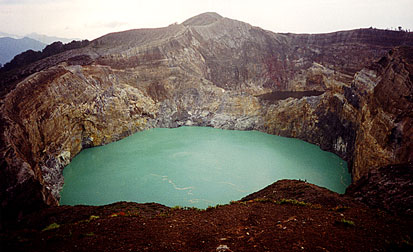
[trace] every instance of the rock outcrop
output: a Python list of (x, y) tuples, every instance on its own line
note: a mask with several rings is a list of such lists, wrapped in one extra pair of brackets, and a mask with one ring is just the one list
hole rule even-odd
[(362, 176), (368, 173), (369, 168), (385, 166), (389, 164), (405, 163), (413, 161), (413, 79), (412, 51), (411, 48), (400, 48), (389, 53), (387, 57), (381, 58), (381, 60), (360, 72), (356, 75), (350, 91), (348, 91), (348, 96), (356, 98), (353, 102), (360, 107), (358, 117), (359, 127), (355, 147), (356, 154), (354, 157), (354, 165), (359, 168), (354, 170), (353, 176), (356, 180)]
[(393, 214), (404, 215), (408, 215), (412, 216), (413, 212), (413, 163), (390, 165), (376, 169), (369, 170), (369, 173), (350, 186), (346, 189), (346, 194), (349, 195), (371, 207), (382, 209), (385, 209)]
[(1, 100), (0, 190), (3, 219), (45, 205), (57, 205), (63, 181), (62, 169), (84, 148), (106, 144), (141, 130), (156, 127), (176, 127), (184, 125), (200, 125), (227, 129), (258, 130), (273, 134), (299, 138), (318, 145), (324, 149), (336, 153), (349, 162), (354, 180), (358, 180), (372, 168), (389, 164), (412, 161), (412, 120), (413, 88), (412, 49), (408, 47), (393, 48), (397, 46), (413, 46), (413, 33), (365, 29), (316, 35), (277, 34), (211, 13), (205, 13), (181, 23), (158, 29), (141, 29), (109, 34), (93, 41), (87, 46), (51, 56), (9, 73), (3, 73)]

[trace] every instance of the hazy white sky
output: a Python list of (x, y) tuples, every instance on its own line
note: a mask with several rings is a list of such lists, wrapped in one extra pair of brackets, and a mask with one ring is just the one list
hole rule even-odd
[(311, 33), (320, 33), (366, 27), (388, 28), (401, 26), (404, 28), (413, 30), (413, 0), (270, 0), (0, 0), (0, 32), (22, 35), (34, 32), (60, 37), (93, 39), (111, 32), (137, 28), (161, 27), (176, 22), (180, 23), (188, 18), (207, 11), (214, 11), (225, 17), (239, 20), (276, 32)]

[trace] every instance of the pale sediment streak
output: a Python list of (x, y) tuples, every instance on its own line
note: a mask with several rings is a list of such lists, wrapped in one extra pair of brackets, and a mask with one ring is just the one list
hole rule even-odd
[(350, 184), (346, 184), (343, 180), (345, 178), (341, 175), (340, 177), (340, 181), (342, 185), (343, 185), (347, 188), (349, 185)]
[(230, 182), (228, 182), (222, 181), (218, 183), (223, 184), (225, 184), (230, 186), (234, 188), (236, 191), (244, 193), (245, 193), (249, 192), (241, 189), (240, 188), (240, 187)]
[(193, 195), (192, 190), (195, 188), (191, 186), (189, 187), (178, 187), (172, 180), (167, 177), (169, 176), (160, 175), (151, 173), (150, 175), (157, 177), (159, 177), (163, 180), (161, 181), (166, 181), (173, 186), (175, 190), (183, 191), (188, 190), (187, 194), (189, 195)]

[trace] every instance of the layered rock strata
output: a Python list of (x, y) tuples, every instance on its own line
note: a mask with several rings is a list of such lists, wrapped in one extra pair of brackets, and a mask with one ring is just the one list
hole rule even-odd
[[(387, 52), (395, 46), (413, 45), (412, 33), (365, 29), (320, 35), (277, 34), (211, 13), (207, 13), (190, 19), (183, 23), (157, 29), (142, 29), (110, 34), (92, 41), (88, 46), (48, 57), (13, 72), (14, 76), (3, 85), (0, 111), (2, 129), (0, 183), (3, 216), (43, 205), (57, 205), (63, 182), (62, 170), (81, 149), (109, 143), (141, 130), (156, 127), (176, 127), (184, 125), (208, 126), (226, 129), (258, 130), (273, 134), (303, 139), (335, 153), (349, 162), (354, 181), (358, 180), (372, 168), (388, 164), (412, 161), (412, 108), (413, 100), (412, 75), (412, 48), (404, 47)], [(285, 95), (285, 91), (300, 92), (299, 96)], [(282, 98), (276, 92), (284, 92)]]

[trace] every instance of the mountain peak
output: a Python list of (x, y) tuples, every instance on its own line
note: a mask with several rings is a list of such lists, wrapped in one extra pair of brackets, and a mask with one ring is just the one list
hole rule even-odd
[(190, 18), (183, 22), (183, 25), (188, 26), (202, 26), (211, 24), (223, 18), (222, 16), (217, 13), (213, 12), (206, 12)]

